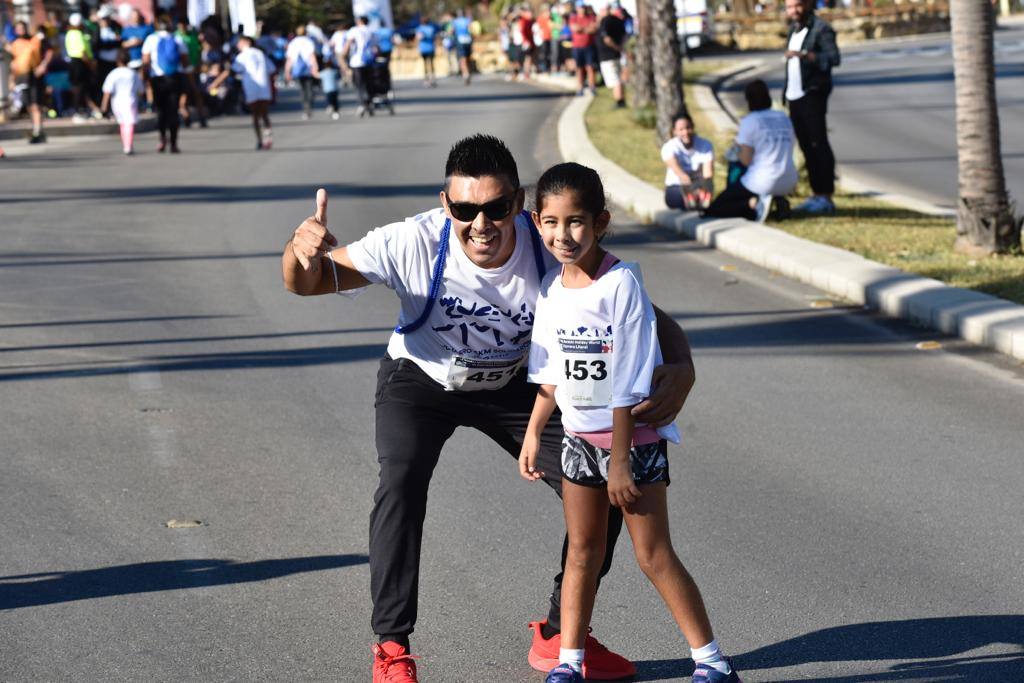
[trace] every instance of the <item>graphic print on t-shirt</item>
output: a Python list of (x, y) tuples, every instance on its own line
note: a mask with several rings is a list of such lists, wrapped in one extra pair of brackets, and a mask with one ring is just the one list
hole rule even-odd
[(611, 372), (614, 344), (612, 325), (602, 329), (583, 326), (571, 329), (555, 328), (555, 334), (564, 359), (565, 390), (570, 403), (575, 406), (607, 406), (611, 398), (612, 388)]
[[(476, 302), (466, 305), (461, 297), (439, 297), (438, 305), (449, 321), (460, 321), (432, 327), (434, 332), (447, 332), (459, 328), (464, 349), (448, 349), (455, 353), (481, 353), (468, 347), (470, 328), (484, 333), (489, 332), (493, 333), (495, 347), (501, 349), (507, 345), (517, 347), (530, 337), (534, 319), (534, 312), (528, 308), (524, 302), (517, 311), (505, 310), (489, 304)], [(516, 333), (507, 339), (503, 338), (501, 330), (493, 325), (506, 321), (515, 324)]]

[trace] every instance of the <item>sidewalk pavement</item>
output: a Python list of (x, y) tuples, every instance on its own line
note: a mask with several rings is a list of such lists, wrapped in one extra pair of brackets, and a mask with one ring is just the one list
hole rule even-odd
[[(85, 122), (76, 124), (69, 118), (60, 118), (52, 119), (46, 118), (43, 122), (43, 133), (49, 137), (108, 135), (117, 135), (119, 131), (119, 124), (113, 119), (94, 120), (90, 118)], [(0, 123), (0, 140), (10, 140), (27, 139), (31, 132), (31, 120), (27, 116), (11, 121)], [(136, 126), (136, 133), (148, 132), (156, 129), (157, 125), (156, 115), (150, 113), (139, 115), (139, 120)]]
[[(592, 99), (590, 95), (575, 98), (563, 111), (558, 122), (559, 145), (563, 158), (590, 166), (602, 175), (607, 195), (616, 204), (634, 213), (640, 220), (666, 228), (686, 237), (887, 315), (905, 319), (919, 326), (934, 329), (1024, 360), (1024, 307), (989, 295), (949, 286), (934, 279), (919, 276), (866, 259), (847, 251), (809, 241), (746, 219), (703, 220), (696, 213), (665, 210), (662, 190), (645, 183), (601, 155), (588, 138), (583, 115)], [(715, 97), (710, 84), (696, 89), (696, 104), (712, 117), (714, 124), (735, 129), (735, 123)], [(576, 81), (557, 77), (538, 77), (538, 83), (573, 91)], [(718, 83), (738, 68), (749, 70), (754, 64), (732, 65), (727, 73), (720, 73), (713, 81)]]

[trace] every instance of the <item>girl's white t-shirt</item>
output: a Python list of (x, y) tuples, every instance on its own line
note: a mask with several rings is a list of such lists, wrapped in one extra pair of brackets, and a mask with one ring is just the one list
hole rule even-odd
[(102, 86), (102, 92), (111, 94), (111, 103), (113, 108), (132, 107), (136, 104), (136, 99), (143, 89), (143, 84), (136, 71), (127, 67), (116, 67), (107, 75)]
[[(678, 137), (674, 136), (662, 146), (661, 157), (664, 162), (674, 157), (684, 172), (691, 176), (692, 180), (699, 180), (703, 177), (701, 173), (704, 164), (713, 161), (715, 153), (711, 141), (694, 135), (691, 148), (687, 148)], [(666, 171), (665, 186), (676, 186), (681, 185), (680, 178), (670, 169)]]
[(232, 64), (232, 70), (240, 76), (246, 103), (248, 104), (258, 101), (271, 99), (270, 74), (275, 73), (275, 68), (262, 51), (254, 47), (249, 47), (239, 52)]
[[(633, 406), (650, 396), (653, 369), (662, 363), (653, 307), (643, 287), (642, 275), (638, 264), (618, 262), (589, 286), (581, 289), (568, 289), (561, 284), (561, 268), (549, 272), (541, 286), (529, 358), (529, 382), (556, 386), (555, 397), (562, 414), (562, 424), (567, 431), (577, 433), (609, 432), (612, 428), (612, 408)], [(656, 430), (661, 437), (677, 443), (681, 437), (674, 423)]]
[[(521, 215), (515, 220), (516, 244), (509, 261), (495, 269), (478, 268), (466, 255), (452, 226), (442, 284), (426, 322), (416, 331), (405, 334), (393, 333), (387, 347), (391, 358), (409, 358), (447, 390), (485, 390), (504, 385), (525, 363), (534, 323), (535, 308), (541, 280), (536, 263), (530, 232), (535, 228)], [(376, 229), (346, 248), (353, 265), (370, 283), (380, 283), (395, 291), (400, 301), (399, 326), (418, 320), (426, 305), (445, 216), (443, 209), (436, 209)], [(546, 271), (554, 264), (554, 258), (540, 245)]]

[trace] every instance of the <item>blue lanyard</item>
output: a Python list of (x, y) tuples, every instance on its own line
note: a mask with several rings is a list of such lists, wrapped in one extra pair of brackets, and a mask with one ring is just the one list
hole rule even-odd
[[(451, 220), (446, 218), (439, 240), (438, 251), (434, 265), (427, 299), (423, 310), (417, 319), (409, 324), (396, 326), (394, 331), (399, 334), (405, 335), (416, 331), (425, 323), (437, 299), (443, 280), (443, 276), (447, 258), (451, 227)], [(532, 228), (528, 230), (531, 240), (538, 276), (542, 280), (546, 272), (543, 255), (543, 248), (537, 230)], [(525, 210), (520, 213), (529, 223), (532, 219), (529, 213)]]

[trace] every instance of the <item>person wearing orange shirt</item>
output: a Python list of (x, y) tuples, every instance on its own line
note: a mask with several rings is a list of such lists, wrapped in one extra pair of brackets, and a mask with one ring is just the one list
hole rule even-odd
[(53, 53), (39, 31), (35, 36), (29, 36), (28, 25), (20, 20), (15, 25), (16, 38), (7, 45), (6, 49), (12, 57), (11, 68), (16, 87), (23, 90), (32, 121), (32, 132), (29, 143), (38, 144), (46, 141), (42, 129), (42, 112), (41, 107), (45, 94), (44, 78)]

